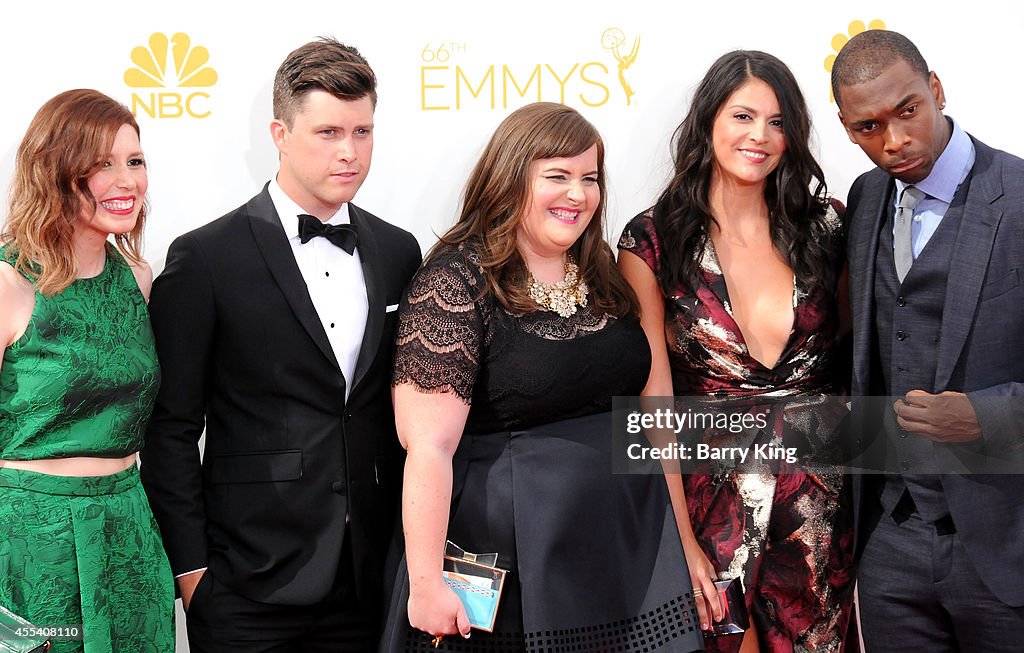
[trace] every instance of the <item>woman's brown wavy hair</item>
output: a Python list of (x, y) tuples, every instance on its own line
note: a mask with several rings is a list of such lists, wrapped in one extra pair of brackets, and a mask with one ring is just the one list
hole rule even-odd
[[(9, 216), (0, 240), (17, 251), (16, 269), (34, 279), (39, 292), (49, 297), (67, 288), (78, 275), (72, 240), (76, 221), (84, 208), (91, 212), (96, 209), (96, 201), (88, 187), (88, 178), (100, 169), (107, 158), (119, 129), (127, 123), (139, 134), (138, 124), (128, 108), (98, 91), (86, 89), (64, 91), (46, 102), (35, 115), (17, 151), (15, 172), (10, 192)], [(129, 233), (114, 235), (116, 246), (131, 263), (141, 262), (142, 235), (147, 209), (144, 203), (134, 227)]]
[(598, 311), (620, 316), (637, 312), (637, 301), (631, 288), (616, 267), (613, 254), (605, 239), (604, 220), (606, 189), (603, 142), (596, 128), (572, 108), (555, 103), (537, 102), (518, 109), (505, 118), (491, 138), (470, 176), (464, 192), (460, 217), (454, 226), (442, 236), (433, 250), (470, 241), (478, 251), (486, 280), (485, 293), (490, 292), (512, 313), (526, 313), (538, 310), (528, 291), (528, 268), (518, 248), (518, 232), (531, 200), (530, 165), (538, 159), (574, 157), (597, 145), (598, 180), (601, 196), (592, 219), (570, 250), (579, 267), (579, 275), (590, 287), (590, 301)]

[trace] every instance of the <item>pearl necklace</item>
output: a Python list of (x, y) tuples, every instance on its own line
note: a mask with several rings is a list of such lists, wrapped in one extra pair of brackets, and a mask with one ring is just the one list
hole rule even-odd
[(577, 313), (577, 306), (583, 307), (587, 305), (587, 298), (589, 289), (586, 283), (578, 279), (578, 267), (570, 254), (565, 264), (565, 278), (561, 281), (551, 284), (539, 281), (534, 276), (531, 271), (529, 275), (529, 295), (541, 308), (554, 312), (565, 319)]

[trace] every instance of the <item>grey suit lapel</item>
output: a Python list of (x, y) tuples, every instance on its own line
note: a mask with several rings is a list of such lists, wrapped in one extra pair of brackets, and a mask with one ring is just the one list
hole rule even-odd
[(874, 334), (874, 298), (876, 258), (879, 246), (880, 232), (892, 211), (889, 201), (894, 183), (891, 177), (877, 170), (865, 180), (855, 215), (851, 215), (850, 234), (851, 272), (850, 287), (851, 291), (854, 341), (854, 375), (860, 391), (869, 393), (871, 376), (869, 368)]
[[(340, 367), (310, 296), (273, 203), (265, 186), (263, 191), (246, 205), (254, 238), (267, 266), (296, 317), (321, 351), (340, 373)], [(257, 296), (253, 301), (260, 301)]]
[(358, 248), (368, 300), (368, 312), (366, 325), (356, 364), (353, 381), (350, 386), (350, 393), (356, 388), (367, 372), (375, 357), (380, 344), (386, 309), (386, 300), (383, 276), (381, 251), (368, 217), (363, 211), (354, 205), (349, 204), (349, 214), (352, 224), (356, 225), (359, 235)]
[(993, 203), (1003, 195), (1001, 166), (989, 150), (975, 141), (976, 157), (950, 264), (948, 282), (939, 343), (935, 383), (937, 390), (946, 388), (958, 361), (973, 323), (981, 291), (1002, 213)]

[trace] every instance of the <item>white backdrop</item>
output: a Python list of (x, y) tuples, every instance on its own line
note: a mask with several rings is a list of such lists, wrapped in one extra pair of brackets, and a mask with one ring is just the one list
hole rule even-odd
[[(60, 1), (20, 3), (0, 20), (0, 58), (6, 61), (4, 102), (0, 106), (0, 182), (6, 190), (12, 175), (14, 152), (34, 112), (46, 99), (67, 88), (94, 87), (136, 108), (149, 167), (151, 212), (145, 254), (159, 273), (171, 239), (238, 206), (258, 191), (276, 170), (276, 152), (269, 136), (272, 77), (287, 52), (321, 34), (359, 47), (380, 78), (373, 169), (355, 202), (416, 234), (425, 251), (452, 222), (464, 180), (492, 130), (510, 110), (537, 98), (570, 103), (597, 125), (607, 142), (610, 190), (607, 234), (612, 242), (628, 219), (651, 204), (670, 171), (669, 136), (686, 111), (692, 90), (714, 58), (731, 48), (762, 49), (782, 58), (797, 75), (812, 110), (816, 146), (832, 192), (843, 201), (854, 178), (871, 164), (845, 136), (830, 98), (826, 59), (844, 40), (854, 21), (879, 21), (913, 39), (946, 86), (947, 114), (988, 144), (1024, 156), (1024, 132), (1015, 116), (1024, 106), (1018, 51), (1024, 26), (1024, 3), (993, 0), (899, 4), (877, 0), (854, 3), (788, 2), (558, 2), (530, 0), (501, 3), (438, 0), (411, 5), (387, 0), (361, 4), (303, 0), (247, 4), (195, 2), (119, 4), (116, 10), (89, 3)], [(144, 65), (153, 34), (164, 34), (172, 43), (162, 81), (151, 87), (136, 86), (145, 75), (125, 72)], [(181, 60), (206, 63), (176, 75), (174, 49), (186, 44)], [(631, 61), (622, 74), (633, 93), (628, 104), (615, 57)], [(165, 58), (157, 51), (155, 71)]]
[[(504, 4), (450, 0), (405, 4), (388, 0), (356, 6), (312, 0), (248, 4), (226, 9), (214, 3), (180, 0), (175, 3), (138, 3), (100, 12), (95, 4), (73, 2), (20, 3), (17, 21), (9, 11), (0, 25), (0, 54), (5, 64), (5, 100), (0, 107), (0, 182), (6, 192), (12, 173), (14, 152), (34, 112), (48, 97), (71, 87), (94, 87), (136, 108), (150, 169), (151, 216), (145, 253), (158, 273), (172, 238), (221, 215), (255, 194), (276, 171), (276, 153), (268, 133), (272, 76), (286, 53), (318, 35), (328, 34), (360, 48), (380, 77), (373, 168), (355, 202), (416, 234), (425, 250), (452, 222), (464, 180), (492, 130), (510, 110), (538, 97), (574, 105), (599, 127), (607, 143), (610, 187), (608, 229), (612, 241), (627, 220), (651, 204), (670, 171), (669, 138), (684, 114), (693, 88), (714, 58), (733, 48), (761, 49), (779, 56), (796, 73), (812, 110), (817, 149), (832, 192), (842, 200), (854, 178), (871, 164), (845, 137), (830, 98), (825, 58), (834, 53), (833, 36), (847, 34), (852, 21), (880, 21), (914, 40), (946, 86), (947, 112), (970, 132), (997, 147), (1024, 156), (1024, 132), (1012, 116), (1024, 105), (1017, 50), (1024, 25), (1024, 3), (987, 0), (905, 6), (874, 0), (851, 3), (685, 3), (589, 1), (585, 3), (526, 0)], [(156, 32), (208, 53), (206, 65), (217, 77), (213, 86), (177, 86), (173, 53), (168, 53), (164, 87), (132, 88), (125, 81), (135, 47), (146, 48)], [(629, 106), (618, 76), (615, 51), (602, 47), (602, 35), (613, 27), (625, 37), (617, 53), (628, 58), (639, 39), (634, 60), (623, 73), (633, 93)]]

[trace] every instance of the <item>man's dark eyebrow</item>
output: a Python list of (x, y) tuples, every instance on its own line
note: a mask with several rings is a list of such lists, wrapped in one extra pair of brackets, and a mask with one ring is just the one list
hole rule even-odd
[[(917, 95), (912, 93), (907, 95), (894, 106), (894, 110), (898, 112), (902, 111), (907, 105), (917, 101)], [(862, 128), (877, 121), (873, 119), (865, 119), (867, 120), (857, 121), (850, 123), (851, 128)]]
[(863, 120), (857, 121), (850, 123), (850, 127), (854, 129), (861, 128), (868, 126), (876, 122), (876, 120), (872, 119), (867, 119)]
[(903, 98), (900, 102), (896, 104), (895, 109), (898, 111), (904, 108), (908, 104), (917, 99), (916, 98), (915, 94), (909, 94)]

